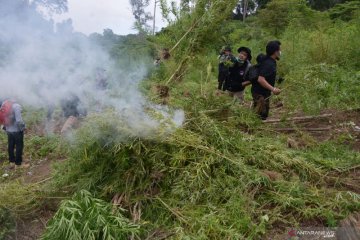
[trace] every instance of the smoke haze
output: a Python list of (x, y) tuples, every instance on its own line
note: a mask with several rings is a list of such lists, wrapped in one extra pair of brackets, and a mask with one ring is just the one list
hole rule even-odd
[[(44, 20), (39, 13), (25, 2), (20, 0), (2, 0), (0, 14), (0, 99), (9, 98), (15, 99), (24, 106), (32, 106), (38, 108), (45, 108), (53, 106), (59, 106), (61, 101), (71, 95), (76, 95), (89, 111), (99, 111), (105, 107), (111, 107), (122, 117), (126, 118), (130, 128), (137, 129), (141, 126), (148, 127), (159, 127), (159, 121), (151, 118), (144, 109), (154, 109), (166, 118), (173, 118), (176, 126), (181, 126), (184, 117), (181, 111), (170, 112), (166, 107), (153, 105), (147, 102), (145, 98), (138, 89), (138, 85), (148, 72), (148, 66), (144, 63), (140, 62), (133, 66), (117, 66), (104, 49), (83, 34), (72, 32), (71, 19), (58, 25), (55, 33), (53, 22)], [(98, 78), (99, 71), (106, 76), (108, 85), (106, 89), (99, 87)], [(130, 72), (129, 67), (135, 68)]]

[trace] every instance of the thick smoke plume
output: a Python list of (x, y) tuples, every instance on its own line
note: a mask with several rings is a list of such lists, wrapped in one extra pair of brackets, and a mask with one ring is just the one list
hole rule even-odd
[[(153, 105), (147, 102), (138, 89), (138, 85), (148, 72), (148, 68), (145, 63), (140, 62), (131, 66), (117, 66), (105, 50), (85, 35), (72, 32), (71, 20), (58, 25), (55, 32), (54, 23), (43, 19), (34, 6), (30, 6), (27, 1), (15, 0), (2, 0), (0, 12), (0, 99), (11, 98), (26, 106), (32, 106), (38, 108), (52, 108), (60, 105), (61, 101), (69, 97), (76, 95), (89, 113), (98, 112), (110, 108), (116, 111), (120, 117), (125, 118), (129, 128), (142, 132), (139, 128), (157, 128), (162, 120), (155, 120), (148, 115), (147, 109), (155, 110), (166, 119), (173, 118), (176, 127), (181, 125), (184, 117), (181, 111), (170, 112), (166, 107)], [(107, 78), (105, 88), (98, 78)]]

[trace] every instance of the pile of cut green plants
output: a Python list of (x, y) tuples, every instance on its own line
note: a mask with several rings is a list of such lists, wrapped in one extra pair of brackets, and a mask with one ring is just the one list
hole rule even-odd
[[(71, 190), (74, 195), (71, 199), (63, 202), (54, 218), (48, 224), (44, 239), (60, 239), (59, 236), (69, 239), (110, 239), (134, 239), (158, 239), (160, 235), (173, 239), (259, 239), (275, 227), (296, 227), (307, 221), (315, 220), (325, 226), (336, 226), (338, 222), (352, 212), (360, 209), (360, 197), (357, 193), (329, 184), (334, 182), (329, 173), (336, 172), (339, 168), (344, 171), (359, 163), (360, 154), (336, 143), (314, 144), (305, 150), (287, 148), (286, 137), (259, 133), (250, 134), (239, 130), (235, 124), (228, 123), (200, 112), (196, 117), (187, 120), (183, 127), (175, 129), (172, 133), (159, 128), (157, 134), (141, 138), (130, 132), (122, 120), (111, 114), (90, 117), (76, 133), (72, 142), (68, 162), (57, 165), (53, 183), (55, 188)], [(233, 112), (237, 121), (245, 121), (237, 112)], [(334, 154), (327, 154), (326, 150), (331, 144)]]

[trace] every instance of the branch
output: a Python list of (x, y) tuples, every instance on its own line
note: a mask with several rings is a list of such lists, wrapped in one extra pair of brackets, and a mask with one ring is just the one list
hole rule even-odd
[(195, 22), (189, 29), (180, 39), (169, 52), (171, 53), (171, 52), (177, 48), (177, 47), (188, 34), (193, 30), (200, 20), (199, 20)]
[(271, 119), (263, 121), (263, 123), (275, 123), (285, 121), (294, 121), (311, 120), (316, 119), (327, 118), (332, 116), (332, 114), (324, 114), (316, 116), (311, 116), (295, 117), (283, 119)]
[(277, 128), (273, 130), (278, 131), (283, 131), (287, 132), (300, 131), (327, 131), (333, 129), (330, 127), (325, 127), (321, 128)]

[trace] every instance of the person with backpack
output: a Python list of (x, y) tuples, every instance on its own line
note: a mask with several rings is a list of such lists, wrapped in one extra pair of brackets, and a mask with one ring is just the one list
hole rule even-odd
[(0, 108), (0, 125), (2, 125), (8, 136), (8, 150), (10, 165), (10, 169), (17, 168), (25, 168), (29, 167), (29, 164), (23, 164), (23, 160), (22, 158), (23, 154), (24, 142), (24, 138), (25, 124), (22, 117), (22, 108), (19, 104), (14, 101), (10, 100), (5, 100), (4, 102), (0, 103), (1, 107)]
[(245, 78), (244, 76), (245, 81), (244, 84), (249, 85), (250, 85), (257, 81), (259, 76), (259, 69), (261, 64), (266, 57), (266, 55), (262, 53), (261, 53), (257, 56), (256, 60), (257, 64), (253, 65), (251, 65), (246, 73)]
[(221, 52), (219, 56), (219, 61), (218, 86), (218, 90), (225, 91), (227, 90), (227, 88), (229, 81), (230, 73), (230, 69), (234, 66), (237, 61), (235, 57), (232, 55), (232, 51), (230, 47), (225, 47)]
[(250, 82), (245, 80), (245, 77), (248, 71), (251, 66), (251, 61), (252, 57), (250, 48), (245, 47), (240, 47), (238, 50), (239, 55), (236, 62), (233, 67), (229, 69), (230, 73), (229, 80), (229, 82), (226, 87), (229, 92), (231, 96), (238, 100), (242, 103), (244, 100), (244, 91), (246, 86), (250, 84)]
[(275, 87), (276, 76), (277, 72), (277, 63), (276, 61), (280, 60), (281, 52), (281, 44), (278, 40), (268, 42), (266, 49), (266, 57), (263, 58), (258, 69), (258, 75), (257, 80), (252, 82), (252, 88), (253, 106), (256, 112), (262, 120), (266, 120), (269, 114), (270, 106), (270, 97), (272, 93), (276, 95), (280, 94), (281, 90)]

